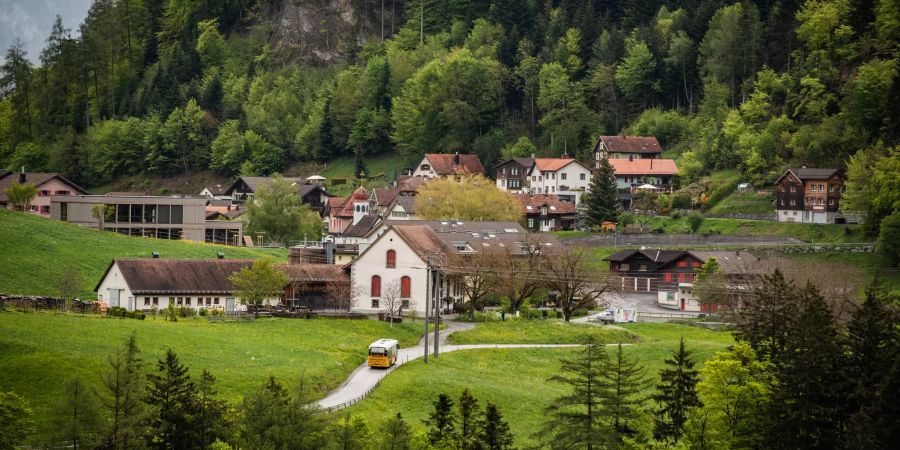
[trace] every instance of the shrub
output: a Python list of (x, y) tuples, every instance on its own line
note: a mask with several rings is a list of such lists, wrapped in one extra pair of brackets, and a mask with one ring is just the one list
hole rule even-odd
[(632, 224), (635, 222), (635, 218), (633, 214), (629, 212), (622, 212), (619, 216), (619, 223), (623, 228), (627, 225)]
[(687, 216), (687, 221), (689, 226), (692, 233), (696, 233), (699, 229), (701, 225), (704, 220), (704, 218), (702, 214), (696, 211), (695, 211)]
[(672, 203), (671, 207), (674, 209), (689, 209), (692, 207), (692, 203), (690, 195), (682, 192), (683, 193), (677, 193), (672, 196)]
[(884, 218), (881, 222), (879, 237), (877, 244), (877, 248), (888, 264), (892, 267), (896, 267), (900, 262), (900, 212), (896, 212)]
[(194, 316), (195, 313), (193, 308), (186, 306), (182, 306), (177, 309), (177, 313), (179, 317), (186, 318)]
[(199, 310), (199, 316), (204, 317), (206, 317), (208, 312), (207, 309), (208, 308), (202, 307)]
[(673, 210), (670, 215), (671, 219), (675, 220), (679, 220), (682, 216), (681, 212), (677, 210)]

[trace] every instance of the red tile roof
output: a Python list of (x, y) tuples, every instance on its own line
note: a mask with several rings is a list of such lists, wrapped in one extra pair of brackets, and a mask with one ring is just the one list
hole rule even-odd
[(598, 140), (603, 142), (609, 152), (653, 154), (662, 152), (663, 150), (655, 137), (651, 136), (646, 137), (642, 136), (617, 136), (601, 136)]
[(444, 249), (443, 244), (437, 237), (431, 227), (424, 225), (396, 225), (392, 228), (410, 247), (416, 254), (423, 258), (440, 251)]
[(433, 170), (439, 175), (466, 174), (473, 175), (480, 174), (484, 174), (484, 168), (480, 160), (477, 155), (465, 154), (426, 154), (425, 156), (431, 165)]
[(609, 159), (608, 161), (613, 168), (616, 175), (673, 175), (677, 173), (677, 167), (674, 160), (668, 159), (642, 159), (633, 160), (625, 159)]
[(551, 194), (520, 194), (515, 196), (522, 204), (524, 210), (526, 215), (531, 214), (539, 214), (545, 204), (548, 208), (548, 214), (573, 214), (577, 212), (576, 206), (570, 202), (560, 200), (557, 195)]
[(537, 158), (533, 161), (538, 170), (543, 171), (557, 171), (570, 164), (577, 161), (572, 158)]

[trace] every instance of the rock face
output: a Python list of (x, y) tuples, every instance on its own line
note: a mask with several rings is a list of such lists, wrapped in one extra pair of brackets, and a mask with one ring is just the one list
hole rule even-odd
[(272, 51), (277, 58), (287, 61), (299, 61), (324, 64), (344, 61), (353, 58), (365, 43), (390, 38), (394, 32), (398, 31), (404, 20), (405, 0), (277, 0), (270, 10), (269, 17), (273, 32), (272, 41)]

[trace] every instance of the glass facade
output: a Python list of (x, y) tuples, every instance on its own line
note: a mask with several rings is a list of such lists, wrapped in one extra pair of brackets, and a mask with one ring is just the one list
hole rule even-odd
[(110, 211), (115, 211), (115, 216), (110, 215), (108, 222), (113, 223), (157, 224), (183, 224), (183, 205), (128, 204), (118, 204), (116, 205), (107, 205)]

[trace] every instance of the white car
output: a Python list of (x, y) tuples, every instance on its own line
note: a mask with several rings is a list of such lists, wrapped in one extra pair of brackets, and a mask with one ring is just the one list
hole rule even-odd
[(605, 310), (594, 314), (588, 317), (588, 321), (604, 323), (605, 324), (610, 324), (615, 322), (615, 317), (614, 312), (609, 310)]

